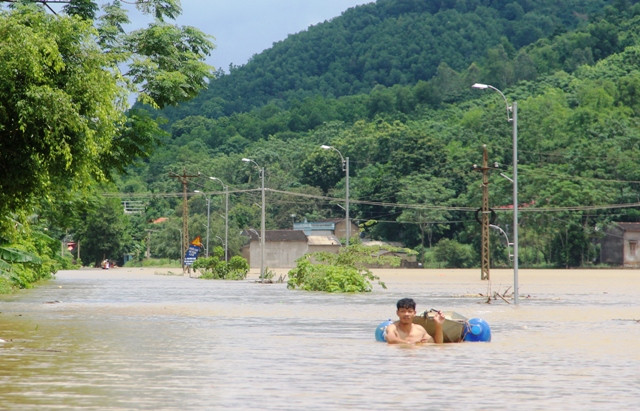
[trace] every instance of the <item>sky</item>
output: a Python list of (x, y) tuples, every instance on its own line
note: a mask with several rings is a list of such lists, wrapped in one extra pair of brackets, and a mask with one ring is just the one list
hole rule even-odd
[(245, 64), (253, 55), (271, 47), (274, 43), (285, 39), (289, 34), (293, 34), (306, 30), (309, 26), (324, 22), (338, 16), (344, 11), (354, 6), (373, 2), (375, 0), (181, 0), (183, 14), (176, 19), (175, 24), (193, 26), (214, 37), (216, 46), (206, 63), (227, 71), (230, 63), (239, 66)]
[[(339, 16), (348, 9), (360, 5), (375, 2), (375, 0), (180, 0), (183, 12), (173, 23), (182, 26), (193, 26), (214, 37), (215, 48), (206, 62), (216, 69), (222, 69), (227, 72), (230, 64), (238, 66), (245, 64), (253, 56), (269, 48), (276, 42), (286, 39), (288, 35), (306, 30), (309, 26), (318, 24)], [(132, 22), (130, 29), (135, 29), (146, 25), (151, 19), (139, 13), (131, 4), (134, 0), (122, 1), (122, 6), (129, 11), (129, 17)], [(64, 5), (53, 1), (49, 6), (58, 13)], [(99, 1), (100, 6), (105, 2)]]

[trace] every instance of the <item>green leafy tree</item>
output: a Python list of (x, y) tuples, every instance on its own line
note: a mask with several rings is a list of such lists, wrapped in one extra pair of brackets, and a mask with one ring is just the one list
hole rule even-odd
[(96, 13), (99, 7), (94, 1), (90, 0), (70, 0), (63, 8), (64, 12), (71, 16), (75, 15), (80, 17), (84, 19), (92, 20), (96, 17)]
[(37, 206), (42, 208), (37, 212), (54, 217), (57, 213), (47, 213), (45, 208), (69, 207), (77, 192), (87, 192), (93, 184), (113, 177), (113, 172), (121, 172), (137, 158), (147, 156), (161, 134), (158, 123), (140, 108), (128, 111), (129, 93), (136, 93), (140, 101), (158, 109), (190, 99), (206, 86), (206, 81), (211, 75), (211, 68), (203, 62), (213, 46), (208, 37), (193, 27), (178, 27), (165, 22), (181, 13), (178, 0), (153, 0), (136, 4), (142, 12), (153, 14), (155, 20), (146, 28), (127, 33), (123, 28), (129, 21), (118, 0), (104, 6), (104, 14), (98, 17), (98, 2), (85, 0), (68, 0), (63, 8), (65, 15), (53, 15), (46, 12), (51, 9), (44, 2), (24, 0), (0, 10), (0, 130), (0, 235), (9, 231), (8, 216), (12, 214), (23, 224), (29, 224), (25, 217)]
[(105, 175), (101, 168), (101, 154), (109, 152), (113, 138), (125, 121), (122, 89), (118, 87), (116, 76), (107, 69), (111, 66), (110, 58), (103, 54), (91, 39), (95, 33), (89, 22), (68, 18), (58, 18), (48, 15), (35, 6), (20, 6), (12, 12), (0, 11), (0, 36), (3, 42), (0, 51), (0, 127), (3, 137), (0, 142), (0, 215), (27, 207), (35, 196), (43, 194), (51, 198), (61, 196)]
[[(202, 62), (213, 46), (205, 35), (191, 27), (179, 28), (163, 23), (163, 18), (173, 18), (181, 9), (175, 0), (157, 0), (140, 4), (141, 9), (155, 13), (156, 21), (150, 27), (128, 34), (120, 29), (127, 21), (117, 1), (110, 5), (97, 30), (92, 19), (95, 2), (71, 1), (65, 9), (83, 19), (47, 14), (41, 6), (20, 3), (10, 10), (0, 10), (0, 36), (3, 42), (0, 51), (0, 125), (3, 135), (0, 145), (0, 215), (27, 207), (35, 196), (44, 193), (53, 199), (107, 177), (114, 168), (123, 168), (138, 156), (147, 154), (158, 130), (138, 109), (127, 119), (126, 112), (127, 93), (136, 91), (141, 101), (159, 108), (191, 98), (204, 87), (211, 68)], [(126, 62), (129, 69), (121, 74), (119, 67)]]
[(427, 245), (431, 248), (434, 233), (441, 233), (447, 230), (449, 226), (446, 222), (450, 219), (451, 215), (447, 209), (454, 195), (454, 191), (447, 188), (446, 184), (447, 180), (443, 178), (429, 178), (428, 176), (416, 175), (412, 175), (401, 180), (401, 188), (398, 193), (398, 202), (406, 204), (414, 204), (419, 207), (422, 206), (425, 208), (418, 208), (404, 209), (398, 219), (400, 221), (416, 224), (419, 229), (420, 239), (420, 245)]
[(89, 208), (85, 210), (86, 216), (75, 231), (76, 239), (81, 245), (81, 253), (80, 257), (84, 264), (99, 265), (103, 259), (116, 260), (121, 264), (125, 253), (131, 245), (131, 239), (129, 234), (127, 217), (123, 213), (122, 205), (118, 199), (112, 198), (96, 199), (94, 203), (89, 203)]
[(336, 160), (337, 154), (328, 150), (323, 150), (319, 147), (310, 153), (302, 162), (300, 166), (302, 170), (301, 182), (321, 188), (324, 193), (328, 192), (329, 188), (335, 186), (341, 179), (345, 177), (344, 172), (337, 164), (341, 159)]
[(437, 260), (444, 263), (446, 268), (469, 268), (477, 266), (479, 261), (477, 255), (470, 244), (462, 244), (454, 240), (445, 238), (440, 240), (435, 246), (434, 255)]

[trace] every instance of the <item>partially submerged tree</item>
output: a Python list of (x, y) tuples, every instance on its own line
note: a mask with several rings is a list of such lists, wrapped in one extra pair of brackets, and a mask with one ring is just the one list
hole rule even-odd
[(298, 259), (296, 267), (288, 272), (289, 279), (287, 287), (291, 289), (300, 289), (308, 291), (343, 292), (372, 292), (372, 281), (377, 281), (381, 287), (386, 288), (386, 284), (370, 271), (369, 267), (379, 267), (383, 266), (398, 267), (401, 263), (401, 258), (393, 254), (399, 252), (414, 256), (416, 252), (409, 249), (389, 246), (373, 246), (353, 245), (348, 247), (341, 248), (337, 254), (324, 252), (319, 252), (308, 254)]

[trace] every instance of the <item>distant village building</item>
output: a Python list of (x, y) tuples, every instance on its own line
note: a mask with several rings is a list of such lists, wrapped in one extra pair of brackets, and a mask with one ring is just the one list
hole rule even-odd
[(606, 229), (605, 236), (601, 241), (600, 256), (601, 263), (630, 268), (640, 268), (640, 223), (616, 223)]
[[(342, 246), (338, 238), (332, 231), (336, 226), (336, 222), (330, 221), (325, 221), (314, 223), (295, 223), (295, 230), (266, 230), (265, 235), (265, 268), (292, 268), (296, 266), (296, 260), (304, 255), (316, 252), (338, 253)], [(244, 236), (248, 237), (248, 243), (241, 250), (241, 255), (248, 261), (251, 268), (261, 268), (261, 248), (259, 232), (252, 229), (243, 231)], [(379, 256), (395, 256), (401, 259), (401, 267), (408, 268), (420, 268), (415, 255), (409, 255), (402, 251), (396, 251), (380, 250)], [(377, 246), (387, 245), (402, 248), (402, 243), (386, 243), (378, 241), (364, 240), (362, 245)], [(383, 268), (383, 266), (373, 266), (369, 268)]]
[[(345, 219), (332, 219), (316, 222), (307, 222), (306, 220), (302, 222), (293, 222), (293, 230), (300, 230), (309, 235), (333, 235), (338, 238), (346, 238), (346, 224)], [(359, 227), (351, 221), (350, 238), (358, 237), (359, 233)]]
[[(265, 267), (272, 268), (293, 268), (296, 264), (296, 260), (306, 254), (321, 251), (337, 253), (341, 246), (340, 242), (333, 234), (323, 235), (307, 235), (303, 230), (267, 230), (265, 233), (265, 256), (264, 261)], [(243, 257), (248, 260), (251, 268), (260, 268), (261, 264), (261, 247), (259, 233), (253, 230), (249, 230), (242, 233), (249, 237), (249, 243), (242, 248), (241, 252)]]

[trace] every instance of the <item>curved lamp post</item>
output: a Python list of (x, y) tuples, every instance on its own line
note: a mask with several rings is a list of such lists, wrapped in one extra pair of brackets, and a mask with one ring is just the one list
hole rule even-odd
[(261, 208), (261, 233), (260, 237), (261, 255), (261, 260), (260, 279), (263, 279), (265, 274), (264, 270), (265, 248), (265, 172), (264, 168), (257, 164), (254, 160), (247, 158), (242, 158), (242, 162), (250, 162), (254, 164), (259, 170), (261, 178), (261, 195), (262, 199)]
[(507, 248), (508, 256), (511, 261), (513, 259), (513, 255), (510, 253), (508, 248), (513, 246), (513, 243), (509, 242), (509, 239), (507, 233), (500, 227), (496, 225), (491, 224), (488, 226), (498, 231), (505, 237)]
[(519, 300), (518, 293), (518, 195), (517, 172), (518, 159), (517, 152), (517, 142), (518, 138), (517, 131), (517, 102), (513, 101), (511, 107), (509, 104), (504, 94), (498, 89), (490, 85), (479, 83), (474, 83), (471, 88), (480, 89), (491, 89), (499, 93), (505, 101), (507, 114), (507, 121), (512, 123), (513, 131), (513, 177), (512, 181), (513, 191), (513, 256), (514, 260), (513, 264), (514, 268), (514, 303), (518, 304)]
[(346, 245), (348, 248), (350, 239), (351, 231), (351, 226), (349, 216), (349, 157), (345, 158), (339, 150), (332, 146), (322, 145), (321, 148), (327, 150), (333, 150), (337, 152), (340, 156), (342, 161), (343, 171), (345, 171), (345, 176), (346, 180), (345, 182), (346, 186), (345, 205)]
[(210, 180), (218, 181), (223, 187), (225, 194), (225, 236), (224, 245), (225, 257), (225, 261), (228, 261), (228, 214), (229, 200), (229, 196), (228, 185), (225, 185), (219, 178), (215, 177), (209, 177)]

